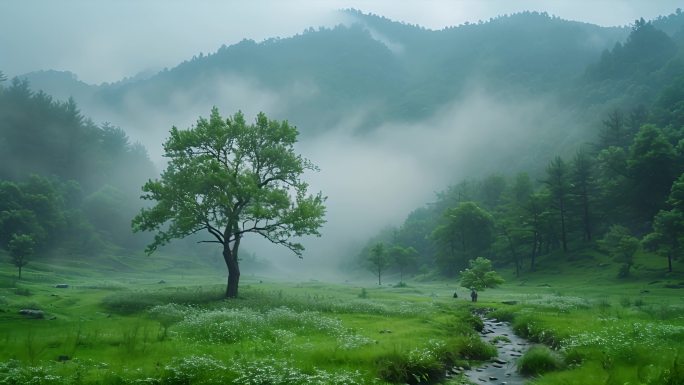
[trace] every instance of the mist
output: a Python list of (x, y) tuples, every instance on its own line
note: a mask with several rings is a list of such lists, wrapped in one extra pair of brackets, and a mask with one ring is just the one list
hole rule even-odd
[[(317, 85), (309, 79), (296, 79), (285, 87), (272, 88), (256, 79), (237, 74), (213, 75), (208, 88), (198, 85), (174, 90), (162, 96), (163, 103), (151, 103), (143, 89), (126, 92), (117, 110), (88, 100), (77, 101), (85, 114), (98, 122), (107, 121), (124, 128), (132, 140), (143, 144), (160, 171), (166, 166), (161, 147), (171, 127), (188, 128), (201, 116), (206, 117), (214, 105), (226, 116), (240, 110), (250, 122), (261, 110), (274, 119), (287, 119), (307, 134), (300, 137), (299, 152), (320, 167), (320, 172), (305, 174), (313, 192), (321, 191), (327, 198), (327, 222), (322, 229), (320, 238), (311, 237), (301, 240), (306, 248), (303, 260), (256, 237), (248, 237), (243, 246), (289, 273), (335, 278), (341, 262), (354, 258), (365, 241), (384, 227), (400, 225), (411, 211), (433, 200), (437, 191), (466, 178), (480, 178), (494, 172), (516, 172), (518, 164), (548, 161), (547, 154), (538, 151), (550, 136), (571, 136), (579, 129), (557, 103), (553, 94), (508, 99), (490, 92), (484, 84), (472, 81), (459, 96), (427, 118), (408, 123), (390, 122), (359, 130), (381, 99), (347, 113), (346, 120), (319, 132), (312, 127), (302, 126), (287, 113), (292, 106), (303, 105), (321, 95)], [(150, 0), (137, 7), (131, 2), (119, 3), (111, 15), (99, 5), (74, 2), (63, 5), (45, 3), (37, 17), (47, 27), (33, 30), (25, 37), (42, 44), (56, 42), (45, 37), (51, 25), (60, 30), (63, 41), (74, 45), (61, 51), (55, 43), (32, 66), (72, 70), (87, 82), (115, 81), (140, 71), (175, 65), (200, 52), (213, 52), (223, 44), (229, 45), (245, 38), (260, 40), (276, 36), (291, 36), (311, 26), (332, 26), (347, 20), (335, 9), (351, 7), (435, 29), (527, 9), (538, 9), (569, 18), (591, 21), (604, 25), (626, 25), (639, 16), (652, 16), (673, 11), (674, 2), (664, 2), (647, 10), (637, 1), (595, 3), (599, 10), (611, 7), (615, 12), (591, 12), (574, 2), (556, 2), (549, 4), (536, 1), (516, 2), (432, 2), (429, 8), (421, 2), (396, 3), (387, 1), (355, 2), (336, 1), (322, 2), (299, 1), (284, 3), (258, 0), (257, 5), (233, 4), (228, 9), (220, 2), (210, 2), (189, 9), (181, 2), (169, 2), (162, 17), (156, 17), (161, 3)], [(24, 56), (15, 56), (11, 63), (0, 57), (0, 69), (7, 69), (9, 74), (34, 69), (23, 61), (32, 55), (29, 49)], [(96, 25), (101, 16), (128, 18), (132, 27), (103, 31)], [(373, 38), (384, 43), (395, 55), (402, 55), (403, 47), (371, 29)], [(94, 16), (80, 24), (64, 25), (79, 12)], [(1, 44), (10, 44), (10, 51), (19, 51), (22, 39), (6, 39)], [(203, 28), (193, 28), (186, 24), (189, 18), (201, 17)], [(49, 12), (71, 15), (63, 18), (46, 18)], [(562, 146), (560, 138), (548, 152), (556, 151)], [(258, 18), (258, 28), (243, 21)], [(93, 30), (92, 34), (83, 37), (82, 29)]]
[[(411, 211), (433, 200), (437, 192), (465, 178), (480, 178), (494, 172), (517, 171), (516, 164), (528, 162), (520, 154), (546, 161), (545, 157), (534, 153), (546, 136), (574, 132), (552, 96), (510, 99), (492, 94), (483, 86), (474, 82), (465, 88), (461, 96), (451, 101), (427, 119), (410, 123), (389, 122), (361, 131), (361, 127), (374, 108), (382, 104), (381, 100), (348, 113), (346, 118), (336, 126), (318, 130), (300, 126), (296, 120), (289, 119), (288, 111), (292, 105), (303, 104), (320, 95), (316, 84), (306, 79), (293, 80), (289, 85), (278, 90), (266, 86), (257, 80), (236, 74), (214, 75), (209, 89), (199, 86), (175, 90), (164, 97), (164, 104), (149, 102), (143, 91), (136, 90), (126, 93), (120, 107), (112, 111), (104, 104), (84, 102), (83, 111), (97, 121), (108, 121), (125, 128), (132, 140), (141, 142), (160, 171), (165, 168), (162, 146), (172, 125), (184, 130), (194, 125), (199, 117), (208, 117), (211, 107), (216, 106), (224, 117), (242, 110), (248, 122), (253, 122), (258, 112), (263, 111), (269, 118), (287, 119), (305, 133), (300, 135), (297, 151), (320, 168), (319, 172), (309, 172), (302, 177), (310, 184), (310, 192), (322, 192), (327, 198), (327, 222), (321, 230), (321, 238), (309, 237), (300, 240), (306, 248), (302, 261), (288, 250), (271, 244), (256, 236), (247, 236), (242, 248), (272, 263), (280, 272), (298, 278), (323, 277), (341, 281), (340, 266), (355, 258), (366, 240), (386, 226), (399, 226)], [(549, 125), (563, 124), (563, 128), (549, 134)]]
[[(412, 124), (389, 124), (378, 127), (366, 135), (353, 135), (351, 127), (344, 125), (326, 134), (312, 139), (302, 138), (301, 153), (320, 167), (321, 172), (309, 174), (306, 178), (314, 191), (321, 191), (328, 196), (327, 224), (323, 226), (321, 239), (304, 239), (307, 250), (304, 255), (307, 267), (333, 271), (347, 259), (357, 257), (348, 253), (359, 250), (368, 239), (386, 226), (399, 226), (411, 211), (435, 199), (435, 193), (465, 178), (481, 178), (495, 172), (516, 171), (516, 154), (530, 154), (549, 128), (541, 122), (556, 121), (564, 113), (549, 99), (520, 100), (513, 102), (501, 100), (474, 86), (464, 97), (454, 101), (429, 119)], [(566, 126), (563, 130), (572, 131), (576, 127)]]

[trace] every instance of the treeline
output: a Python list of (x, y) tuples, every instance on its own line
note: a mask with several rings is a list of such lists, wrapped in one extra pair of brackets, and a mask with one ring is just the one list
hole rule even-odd
[[(605, 117), (595, 143), (583, 146), (572, 156), (555, 156), (543, 169), (520, 173), (512, 177), (496, 174), (480, 180), (467, 180), (452, 186), (438, 194), (435, 202), (413, 211), (401, 226), (386, 230), (372, 239), (361, 253), (360, 260), (365, 263), (373, 258), (372, 248), (382, 241), (390, 250), (414, 248), (417, 252), (410, 265), (395, 263), (395, 268), (415, 273), (435, 270), (444, 275), (453, 276), (466, 267), (469, 260), (482, 255), (498, 263), (513, 265), (517, 273), (523, 270), (534, 271), (537, 260), (542, 255), (561, 252), (570, 256), (576, 250), (598, 247), (612, 255), (621, 265), (620, 276), (629, 276), (634, 254), (640, 246), (665, 257), (662, 267), (672, 271), (672, 260), (680, 256), (684, 242), (684, 69), (680, 60), (681, 44), (673, 52), (669, 43), (660, 45), (669, 52), (667, 60), (660, 56), (659, 66), (652, 66), (653, 58), (643, 61), (648, 68), (635, 68), (635, 61), (615, 61), (616, 57), (653, 38), (670, 40), (668, 36), (654, 30), (652, 25), (638, 20), (627, 42), (604, 54), (600, 62), (588, 70), (588, 76), (598, 76), (595, 69), (607, 65), (628, 67), (632, 70), (615, 69), (604, 73), (609, 77), (621, 72), (620, 80), (629, 79), (633, 88), (638, 88), (641, 81), (662, 75), (666, 70), (671, 76), (655, 97), (641, 99), (645, 104), (610, 111)], [(609, 79), (601, 78), (601, 85), (605, 86)]]
[(145, 240), (131, 234), (130, 219), (140, 209), (139, 188), (145, 180), (155, 175), (155, 169), (142, 145), (131, 143), (124, 130), (107, 123), (97, 125), (82, 115), (74, 101), (60, 102), (42, 92), (32, 93), (26, 80), (13, 79), (9, 85), (0, 72), (0, 248), (19, 255), (29, 252), (38, 256), (48, 256), (60, 253), (92, 256), (112, 248), (140, 249)]

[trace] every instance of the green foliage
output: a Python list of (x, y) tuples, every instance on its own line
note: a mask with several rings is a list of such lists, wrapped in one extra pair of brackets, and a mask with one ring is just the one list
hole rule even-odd
[(549, 164), (546, 169), (547, 179), (544, 181), (548, 188), (552, 199), (552, 206), (555, 210), (559, 227), (563, 251), (567, 251), (567, 215), (569, 207), (570, 182), (569, 171), (567, 165), (560, 156), (556, 156)]
[(444, 223), (435, 229), (432, 236), (439, 246), (437, 261), (444, 273), (453, 274), (466, 265), (466, 261), (474, 255), (486, 253), (492, 245), (494, 238), (494, 219), (488, 212), (480, 208), (473, 202), (464, 202), (453, 208), (446, 210), (443, 215)]
[(167, 337), (169, 327), (181, 321), (185, 316), (188, 309), (182, 306), (172, 303), (164, 305), (157, 305), (148, 310), (148, 313), (151, 318), (159, 322), (162, 329), (162, 332), (159, 338), (163, 339)]
[(34, 252), (35, 241), (31, 235), (23, 234), (19, 235), (17, 234), (13, 234), (8, 244), (8, 250), (12, 260), (12, 262), (18, 269), (19, 275), (19, 279), (21, 279), (21, 272), (23, 267), (27, 265), (31, 256)]
[(321, 194), (307, 195), (308, 185), (299, 179), (305, 170), (317, 170), (313, 164), (296, 153), (294, 149), (298, 134), (297, 130), (286, 121), (269, 120), (263, 113), (258, 114), (255, 124), (248, 125), (240, 112), (226, 119), (222, 118), (217, 108), (213, 108), (209, 119), (200, 118), (195, 127), (185, 130), (171, 129), (170, 136), (164, 144), (165, 156), (170, 159), (166, 170), (159, 180), (149, 181), (143, 186), (143, 198), (157, 203), (152, 207), (143, 209), (132, 221), (134, 231), (156, 231), (154, 241), (145, 249), (150, 253), (173, 239), (182, 238), (200, 232), (210, 235), (209, 241), (223, 245), (224, 258), (229, 269), (229, 283), (226, 296), (237, 297), (237, 284), (239, 279), (238, 250), (241, 238), (248, 233), (258, 234), (275, 244), (284, 246), (300, 256), (304, 246), (292, 238), (307, 235), (320, 235), (318, 229), (324, 222), (324, 198)]
[(486, 288), (492, 288), (496, 287), (504, 282), (503, 278), (497, 273), (493, 271), (491, 261), (483, 257), (479, 257), (469, 261), (470, 268), (460, 272), (460, 284), (462, 287), (471, 288), (480, 291)]
[(458, 351), (458, 355), (463, 358), (468, 360), (485, 361), (497, 356), (497, 351), (496, 347), (489, 343), (483, 341), (475, 336), (460, 337), (461, 344)]
[[(633, 181), (631, 192), (633, 196), (631, 203), (634, 210), (640, 219), (648, 220), (654, 216), (659, 210), (663, 208), (673, 182), (676, 176), (675, 172), (676, 166), (675, 150), (665, 136), (663, 130), (650, 123), (642, 127), (635, 137), (630, 149), (629, 157), (627, 161), (627, 170)], [(646, 195), (650, 199), (643, 199)]]
[(297, 368), (286, 362), (271, 359), (246, 362), (240, 362), (233, 366), (233, 371), (238, 374), (235, 379), (235, 383), (250, 385), (260, 385), (264, 384), (281, 385), (306, 385), (310, 384), (317, 385), (361, 385), (369, 382), (357, 371), (348, 371), (330, 372), (318, 369), (314, 369), (311, 374)]
[(368, 263), (372, 270), (377, 275), (378, 279), (378, 285), (381, 285), (381, 280), (382, 274), (385, 270), (390, 264), (390, 259), (383, 243), (378, 243), (370, 249), (370, 254), (368, 257)]
[(626, 227), (618, 225), (613, 225), (605, 235), (600, 244), (616, 261), (622, 263), (621, 269), (618, 275), (621, 278), (628, 277), (631, 267), (634, 263), (634, 256), (640, 247), (640, 241), (631, 235)]
[(444, 364), (443, 360), (446, 352), (446, 345), (438, 341), (430, 341), (428, 345), (420, 348), (416, 347), (405, 353), (394, 352), (378, 359), (379, 377), (393, 383), (402, 383), (416, 384), (420, 383), (431, 382), (441, 377), (444, 370)]
[(417, 259), (418, 253), (415, 248), (411, 247), (403, 247), (398, 245), (394, 245), (389, 249), (388, 254), (392, 262), (399, 268), (400, 274), (400, 283), (403, 283), (404, 273), (407, 269), (411, 267), (415, 264)]
[(552, 351), (547, 347), (542, 345), (535, 345), (528, 350), (517, 362), (518, 370), (521, 374), (532, 376), (537, 376), (547, 372), (561, 369), (563, 367), (563, 363), (556, 353)]
[(45, 243), (57, 241), (57, 236), (63, 233), (62, 228), (66, 223), (66, 217), (69, 209), (65, 201), (66, 190), (64, 185), (36, 175), (31, 175), (25, 182), (17, 183), (6, 181), (0, 181), (0, 228), (0, 246), (7, 246), (13, 233), (30, 234), (33, 238), (37, 248), (41, 249)]
[[(140, 144), (131, 145), (123, 129), (106, 124), (98, 126), (82, 115), (73, 99), (59, 103), (43, 92), (32, 92), (27, 81), (14, 78), (9, 87), (0, 87), (0, 247), (5, 247), (12, 233), (30, 234), (34, 237), (36, 250), (42, 255), (55, 253), (58, 248), (74, 254), (98, 254), (104, 245), (97, 233), (111, 235), (105, 239), (121, 247), (132, 247), (130, 227), (114, 219), (137, 212), (138, 194), (131, 189), (131, 184), (141, 183), (153, 174), (153, 166)], [(121, 191), (122, 196), (110, 213), (117, 214), (108, 221), (92, 221), (83, 212), (83, 196), (101, 188), (106, 184)]]
[(661, 210), (655, 217), (653, 221), (653, 231), (643, 238), (643, 243), (645, 247), (659, 254), (667, 257), (668, 261), (668, 271), (672, 272), (672, 260), (676, 258), (681, 253), (681, 249), (684, 242), (684, 173), (673, 184), (668, 202), (673, 208), (669, 210)]
[(164, 366), (164, 370), (160, 381), (160, 385), (174, 385), (197, 384), (209, 385), (213, 384), (217, 385), (225, 383), (225, 377), (229, 374), (227, 366), (221, 362), (209, 356), (193, 356), (178, 358), (170, 362)]
[(151, 291), (121, 291), (110, 294), (102, 298), (101, 303), (107, 310), (121, 314), (130, 314), (142, 311), (148, 309), (167, 305), (173, 307), (173, 304), (186, 305), (194, 305), (207, 303), (221, 299), (223, 295), (219, 289), (204, 289), (200, 287), (192, 289), (188, 288), (178, 288), (165, 290)]

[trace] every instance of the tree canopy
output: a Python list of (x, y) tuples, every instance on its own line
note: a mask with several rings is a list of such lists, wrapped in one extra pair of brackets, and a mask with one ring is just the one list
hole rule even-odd
[(477, 257), (477, 258), (469, 261), (469, 268), (461, 272), (460, 285), (463, 287), (474, 289), (480, 291), (486, 288), (494, 288), (503, 283), (504, 281), (502, 277), (492, 269), (491, 261), (482, 257)]
[(286, 121), (269, 120), (263, 112), (258, 115), (254, 124), (247, 124), (241, 111), (225, 119), (214, 106), (208, 119), (200, 118), (195, 126), (183, 131), (173, 127), (163, 147), (169, 162), (160, 179), (148, 181), (143, 187), (144, 199), (157, 202), (154, 206), (142, 209), (133, 221), (134, 231), (156, 231), (155, 239), (146, 249), (149, 254), (171, 240), (202, 232), (211, 237), (204, 242), (217, 243), (223, 246), (223, 257), (228, 269), (227, 297), (237, 297), (239, 279), (238, 252), (241, 239), (248, 233), (255, 233), (275, 244), (282, 245), (300, 257), (304, 248), (297, 238), (306, 235), (320, 235), (318, 230), (324, 222), (325, 200), (321, 193), (309, 194), (307, 184), (299, 178), (305, 170), (318, 170), (310, 161), (297, 154), (293, 149), (299, 132)]

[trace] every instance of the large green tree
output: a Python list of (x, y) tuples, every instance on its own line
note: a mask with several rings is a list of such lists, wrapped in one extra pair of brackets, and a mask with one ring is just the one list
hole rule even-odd
[(156, 205), (141, 210), (132, 223), (135, 231), (156, 231), (156, 236), (146, 250), (149, 254), (173, 239), (201, 232), (209, 235), (211, 239), (203, 241), (221, 244), (228, 273), (226, 297), (237, 297), (240, 273), (238, 255), (241, 239), (248, 233), (258, 234), (274, 244), (282, 245), (301, 257), (304, 247), (295, 239), (305, 235), (320, 235), (318, 230), (324, 222), (325, 207), (323, 194), (308, 194), (308, 184), (299, 179), (305, 170), (317, 170), (312, 163), (295, 152), (294, 147), (299, 132), (286, 121), (269, 120), (263, 112), (258, 115), (254, 124), (247, 124), (241, 112), (224, 119), (215, 106), (208, 119), (200, 118), (195, 126), (185, 130), (171, 129), (170, 136), (164, 144), (165, 156), (170, 160), (160, 179), (148, 181), (143, 187), (144, 199), (156, 201)]
[(447, 210), (443, 215), (444, 223), (434, 230), (432, 237), (437, 243), (439, 248), (437, 256), (437, 260), (443, 272), (450, 276), (465, 267), (468, 260), (476, 255), (488, 254), (494, 239), (494, 220), (491, 214), (473, 202), (463, 202), (456, 207)]
[(596, 194), (597, 186), (595, 182), (594, 171), (594, 159), (585, 151), (581, 148), (576, 154), (571, 165), (570, 176), (571, 182), (570, 189), (578, 207), (580, 212), (584, 240), (588, 242), (592, 241), (594, 223), (593, 219), (592, 204)]
[(632, 205), (638, 218), (642, 222), (648, 221), (663, 208), (673, 182), (677, 175), (676, 154), (672, 144), (668, 142), (663, 130), (651, 124), (647, 124), (642, 127), (635, 137), (630, 149), (627, 161), (627, 168), (632, 181), (630, 188)]
[(415, 263), (418, 253), (415, 248), (411, 247), (404, 247), (396, 245), (389, 249), (389, 254), (394, 264), (398, 267), (400, 274), (400, 282), (404, 282), (403, 281), (405, 270)]
[(659, 254), (666, 256), (668, 261), (668, 271), (672, 273), (672, 261), (681, 255), (684, 242), (684, 173), (673, 183), (667, 204), (671, 207), (669, 210), (662, 210), (654, 217), (653, 224), (653, 231), (644, 238), (643, 242), (646, 247), (657, 252)]
[(469, 261), (469, 268), (461, 271), (460, 284), (463, 287), (474, 289), (480, 291), (486, 288), (494, 288), (503, 283), (504, 279), (499, 274), (494, 271), (490, 260), (482, 257), (478, 257), (475, 259)]
[(369, 265), (373, 272), (377, 273), (378, 281), (378, 285), (381, 285), (381, 278), (382, 274), (389, 266), (391, 261), (386, 249), (383, 243), (377, 243), (371, 248), (370, 253), (368, 257), (368, 261)]
[(630, 234), (629, 230), (625, 227), (620, 225), (613, 225), (599, 243), (614, 260), (622, 263), (618, 275), (619, 278), (624, 278), (630, 275), (630, 270), (634, 263), (634, 256), (639, 249), (640, 243), (638, 239)]
[(567, 242), (567, 222), (569, 193), (570, 189), (569, 172), (568, 167), (561, 157), (557, 156), (547, 167), (547, 178), (545, 182), (553, 199), (553, 205), (557, 212), (560, 225), (560, 231), (562, 247), (564, 252), (568, 251)]

